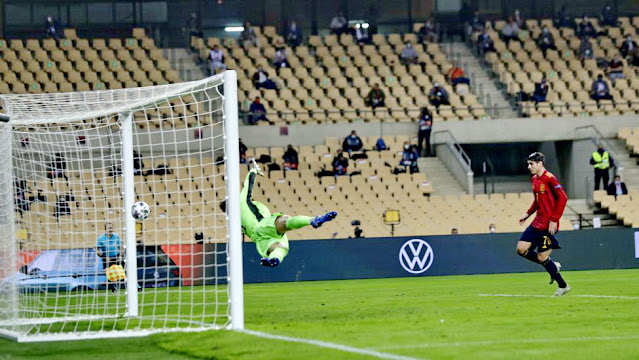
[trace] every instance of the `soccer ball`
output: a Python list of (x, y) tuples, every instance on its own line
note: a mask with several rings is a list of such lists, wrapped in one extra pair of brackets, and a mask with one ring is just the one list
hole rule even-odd
[(149, 206), (146, 202), (140, 201), (141, 202), (137, 202), (132, 206), (132, 210), (131, 213), (133, 217), (134, 218), (139, 221), (145, 220), (149, 215), (150, 214), (150, 210)]

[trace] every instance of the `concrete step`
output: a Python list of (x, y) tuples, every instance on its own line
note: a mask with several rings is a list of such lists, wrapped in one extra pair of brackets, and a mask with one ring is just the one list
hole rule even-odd
[(432, 184), (434, 191), (433, 195), (461, 195), (466, 193), (463, 188), (449, 171), (440, 159), (436, 158), (419, 158), (418, 163), (419, 169), (426, 174), (428, 181)]
[(206, 64), (200, 64), (198, 56), (187, 49), (181, 48), (164, 48), (163, 51), (164, 55), (169, 61), (173, 69), (175, 69), (182, 80), (187, 81), (203, 79), (208, 76), (208, 69), (206, 68)]
[[(464, 70), (475, 82), (470, 88), (476, 93), (481, 86), (484, 96), (480, 101), (486, 106), (490, 108), (494, 106), (499, 107), (497, 114), (493, 114), (500, 118), (517, 118), (518, 114), (512, 107), (509, 100), (494, 79), (489, 69), (485, 68), (465, 43), (459, 42), (455, 42), (442, 45), (445, 51), (449, 51), (449, 57), (453, 60), (459, 60), (461, 65)], [(490, 103), (487, 101), (490, 96)], [(487, 109), (489, 113), (492, 109)]]

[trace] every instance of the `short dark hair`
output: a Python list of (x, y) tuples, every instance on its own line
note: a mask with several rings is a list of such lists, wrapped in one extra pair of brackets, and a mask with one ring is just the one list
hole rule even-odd
[(541, 162), (545, 163), (545, 156), (543, 153), (539, 152), (533, 152), (527, 157), (527, 161)]

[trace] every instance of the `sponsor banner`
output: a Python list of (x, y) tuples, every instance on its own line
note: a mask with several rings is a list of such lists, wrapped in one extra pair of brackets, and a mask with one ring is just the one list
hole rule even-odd
[[(504, 273), (545, 271), (542, 267), (518, 256), (515, 250), (521, 233), (495, 233), (489, 234), (433, 236), (393, 238), (371, 238), (332, 240), (290, 241), (290, 251), (282, 264), (275, 268), (262, 267), (259, 263), (260, 257), (253, 243), (244, 243), (244, 283), (287, 281), (398, 277)], [(564, 270), (589, 270), (639, 267), (639, 261), (634, 257), (639, 255), (639, 237), (631, 228), (600, 228), (602, 229), (559, 232), (557, 237), (563, 249), (553, 251), (553, 259), (562, 263)], [(294, 231), (288, 236), (294, 239)]]

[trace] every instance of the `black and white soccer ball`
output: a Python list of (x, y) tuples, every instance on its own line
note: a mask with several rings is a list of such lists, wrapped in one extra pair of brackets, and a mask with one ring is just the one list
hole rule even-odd
[(141, 202), (137, 202), (132, 206), (132, 210), (131, 213), (134, 219), (140, 221), (144, 220), (149, 216), (150, 212), (150, 208), (148, 204), (146, 202), (140, 201)]

